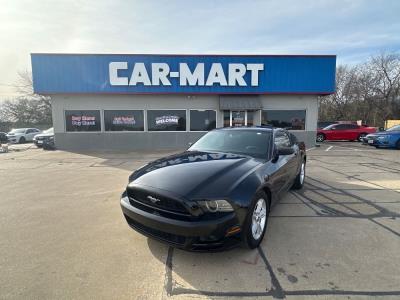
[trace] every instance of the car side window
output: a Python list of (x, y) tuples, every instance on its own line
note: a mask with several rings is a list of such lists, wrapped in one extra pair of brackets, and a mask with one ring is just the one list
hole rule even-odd
[(348, 124), (348, 129), (357, 129), (360, 127), (358, 125), (352, 124)]
[(275, 135), (274, 142), (277, 148), (286, 147), (291, 147), (291, 142), (289, 137), (286, 132), (282, 131), (277, 131)]
[(28, 129), (26, 132), (26, 134), (29, 134), (34, 132), (33, 129)]
[(340, 124), (336, 125), (333, 129), (338, 130), (342, 130), (347, 129), (347, 124)]

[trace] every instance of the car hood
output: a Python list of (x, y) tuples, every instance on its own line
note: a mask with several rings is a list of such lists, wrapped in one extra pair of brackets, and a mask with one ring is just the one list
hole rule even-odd
[(366, 137), (382, 136), (386, 136), (396, 134), (400, 134), (400, 131), (391, 131), (387, 132), (378, 132), (366, 135), (368, 136)]
[(38, 134), (34, 136), (35, 138), (38, 137), (50, 137), (54, 136), (54, 133), (40, 133), (42, 134)]
[(187, 151), (182, 153), (163, 158), (146, 165), (135, 172), (131, 175), (130, 180), (133, 180), (128, 187), (140, 186), (151, 190), (153, 188), (170, 192), (178, 196), (190, 199), (223, 197), (228, 195), (232, 189), (262, 164), (263, 160), (257, 159), (251, 157), (227, 153), (204, 152), (194, 151)]

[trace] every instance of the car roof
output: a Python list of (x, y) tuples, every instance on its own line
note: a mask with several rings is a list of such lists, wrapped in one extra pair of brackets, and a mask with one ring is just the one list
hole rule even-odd
[(238, 130), (250, 130), (265, 131), (270, 132), (278, 130), (286, 130), (283, 128), (279, 128), (271, 126), (267, 126), (263, 125), (264, 126), (251, 126), (245, 127), (247, 126), (239, 127), (230, 127), (216, 128), (215, 130), (225, 131)]

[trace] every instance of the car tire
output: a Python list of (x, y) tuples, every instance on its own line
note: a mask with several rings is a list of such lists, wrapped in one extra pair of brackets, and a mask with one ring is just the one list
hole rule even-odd
[(22, 137), (19, 139), (19, 143), (22, 144), (26, 142), (26, 141), (25, 137)]
[(400, 151), (400, 138), (396, 143), (396, 149), (399, 149)]
[(321, 133), (318, 133), (316, 137), (316, 141), (319, 142), (323, 142), (325, 139), (325, 135)]
[(263, 239), (266, 231), (270, 207), (270, 200), (268, 196), (264, 192), (260, 191), (261, 192), (257, 192), (248, 210), (248, 213), (244, 224), (243, 237), (244, 246), (250, 249), (253, 249), (258, 247)]
[(294, 184), (293, 182), (292, 189), (298, 190), (303, 188), (305, 179), (306, 171), (306, 163), (307, 162), (303, 161), (299, 172), (295, 179)]
[(362, 142), (364, 137), (368, 134), (366, 133), (362, 133), (358, 136), (357, 140), (358, 142)]

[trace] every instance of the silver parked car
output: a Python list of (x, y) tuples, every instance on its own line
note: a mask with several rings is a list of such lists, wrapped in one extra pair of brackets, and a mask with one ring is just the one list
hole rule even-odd
[(34, 136), (42, 132), (39, 129), (35, 128), (19, 128), (17, 129), (12, 129), (7, 135), (7, 137), (10, 143), (24, 143), (29, 141), (33, 141)]

